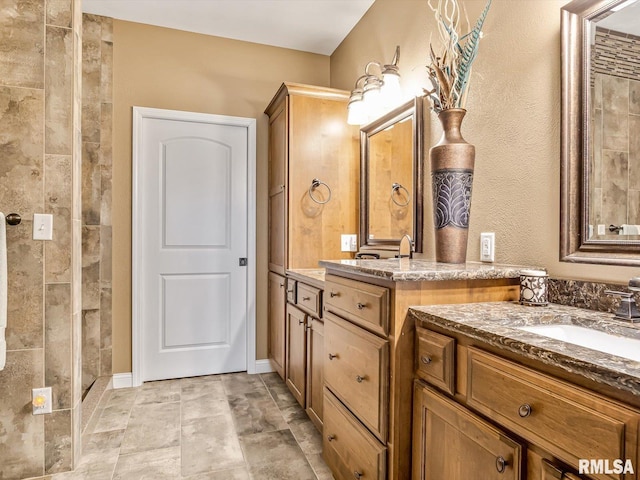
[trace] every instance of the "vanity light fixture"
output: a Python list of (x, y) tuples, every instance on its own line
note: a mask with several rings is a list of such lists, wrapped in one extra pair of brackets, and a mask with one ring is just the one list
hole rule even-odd
[[(403, 101), (398, 64), (401, 49), (397, 45), (391, 64), (382, 65), (378, 62), (373, 61), (368, 63), (365, 68), (365, 74), (357, 79), (348, 103), (348, 114), (347, 123), (353, 125), (362, 125), (367, 123), (399, 105)], [(377, 67), (379, 73), (371, 73), (371, 67)]]

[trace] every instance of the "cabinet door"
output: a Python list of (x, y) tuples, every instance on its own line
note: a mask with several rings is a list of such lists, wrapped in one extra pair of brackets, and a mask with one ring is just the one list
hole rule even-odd
[(322, 432), (323, 418), (323, 395), (324, 377), (323, 373), (324, 351), (324, 325), (322, 321), (316, 318), (308, 317), (307, 336), (307, 406), (306, 411), (310, 418), (319, 430)]
[(286, 309), (286, 348), (287, 352), (286, 369), (286, 383), (292, 393), (303, 408), (305, 407), (306, 395), (306, 315), (300, 310), (291, 304), (287, 304)]
[(285, 353), (285, 300), (286, 296), (285, 287), (285, 278), (272, 272), (269, 272), (268, 293), (269, 297), (268, 312), (268, 329), (269, 333), (268, 342), (268, 349), (269, 357), (272, 361), (279, 375), (284, 379)]
[(565, 471), (559, 467), (552, 464), (544, 458), (542, 461), (542, 480), (581, 480), (584, 478), (569, 472)]
[(481, 419), (466, 409), (428, 387), (416, 382), (414, 398), (413, 443), (413, 480), (518, 480), (522, 478), (522, 462), (523, 446), (509, 438), (501, 431)]
[(287, 213), (286, 207), (287, 199), (287, 126), (286, 99), (270, 118), (269, 135), (269, 269), (284, 275), (286, 267), (286, 227), (287, 223), (286, 219)]

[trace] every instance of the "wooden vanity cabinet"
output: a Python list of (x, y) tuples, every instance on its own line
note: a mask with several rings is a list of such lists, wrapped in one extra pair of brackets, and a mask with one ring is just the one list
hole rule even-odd
[(269, 333), (268, 340), (268, 354), (277, 373), (284, 379), (285, 377), (285, 348), (286, 340), (284, 320), (285, 316), (286, 294), (285, 289), (286, 281), (285, 277), (269, 271), (268, 278), (268, 329)]
[[(407, 314), (410, 305), (512, 300), (518, 296), (518, 279), (435, 281), (393, 281), (335, 271), (327, 268), (324, 296), (325, 358), (325, 400), (324, 457), (336, 480), (352, 480), (356, 474), (353, 468), (368, 465), (368, 475), (361, 478), (404, 480), (411, 477), (412, 436), (411, 429), (414, 373), (415, 327)], [(454, 377), (445, 375), (443, 365), (449, 361), (453, 346), (436, 342), (441, 355), (446, 351), (447, 359), (440, 360), (434, 356), (432, 375), (441, 376), (445, 385), (453, 382)], [(330, 427), (329, 416), (350, 419), (334, 427), (342, 430), (338, 436)], [(442, 480), (456, 477), (434, 475), (429, 480)], [(329, 441), (327, 435), (336, 437)]]
[[(624, 475), (613, 472), (594, 473), (582, 476), (578, 475), (580, 459), (601, 459), (613, 467), (615, 459), (631, 460), (635, 469), (640, 463), (640, 410), (574, 384), (484, 350), (474, 341), (457, 334), (451, 336), (417, 327), (416, 375), (421, 379), (416, 381), (416, 394), (414, 398), (414, 442), (428, 443), (435, 436), (428, 431), (436, 425), (433, 421), (425, 423), (424, 404), (433, 404), (435, 396), (439, 402), (467, 415), (480, 416), (507, 436), (520, 439), (527, 451), (527, 468), (522, 479), (537, 480), (565, 479), (636, 480), (638, 472)], [(455, 468), (458, 460), (447, 455), (445, 461), (451, 466), (432, 465), (417, 446), (413, 454), (413, 479), (440, 478), (423, 476), (432, 469)], [(457, 345), (450, 359), (434, 371), (439, 375), (425, 375), (423, 357), (432, 356), (436, 361), (439, 354), (446, 358), (442, 345)], [(456, 376), (455, 390), (450, 392), (449, 385), (440, 380), (448, 375), (448, 371)], [(456, 422), (449, 422), (448, 428), (456, 428)]]
[(288, 302), (286, 306), (286, 357), (285, 380), (289, 389), (298, 402), (306, 411), (309, 417), (319, 430), (322, 430), (323, 416), (324, 356), (324, 323), (321, 318), (322, 308), (322, 290), (299, 280), (287, 279), (288, 283), (293, 286), (293, 293), (287, 293)]

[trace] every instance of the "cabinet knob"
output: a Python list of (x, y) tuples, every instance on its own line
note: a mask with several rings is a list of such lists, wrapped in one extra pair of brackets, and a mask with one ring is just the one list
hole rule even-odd
[(363, 477), (363, 473), (362, 473), (358, 471), (354, 471), (354, 478), (359, 479)]
[(498, 456), (496, 459), (496, 470), (500, 473), (504, 473), (508, 464), (508, 462), (502, 456)]
[(281, 283), (279, 284), (280, 288), (284, 288), (284, 283)]
[(521, 418), (525, 418), (531, 415), (532, 411), (532, 407), (528, 404), (523, 404), (518, 408), (518, 413)]
[(364, 376), (358, 375), (356, 376), (356, 380), (358, 383), (362, 383), (365, 378)]
[(327, 436), (327, 440), (330, 442), (334, 440), (335, 439), (335, 435), (330, 434), (328, 435)]
[(300, 325), (304, 324), (305, 323), (304, 320), (299, 320), (298, 323)]
[(430, 364), (432, 362), (432, 358), (430, 356), (424, 355), (425, 356), (421, 356), (421, 362), (426, 365)]
[(332, 354), (330, 353), (328, 354), (329, 360), (333, 360), (333, 359), (338, 357), (338, 355), (336, 354)]
[(310, 299), (310, 297), (302, 297), (302, 301), (309, 301)]
[(366, 306), (365, 304), (361, 303), (357, 303), (357, 305), (356, 305), (359, 310), (363, 310)]
[(339, 296), (339, 292), (335, 292), (331, 291), (330, 293), (330, 297), (332, 298), (337, 297)]

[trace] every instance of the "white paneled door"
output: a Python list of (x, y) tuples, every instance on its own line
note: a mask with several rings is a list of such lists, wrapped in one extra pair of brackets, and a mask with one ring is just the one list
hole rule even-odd
[(139, 381), (156, 380), (240, 371), (247, 370), (248, 276), (248, 186), (250, 143), (250, 130), (245, 124), (252, 119), (149, 109), (134, 109), (134, 116), (134, 199), (134, 315), (139, 337), (133, 346), (139, 349)]

